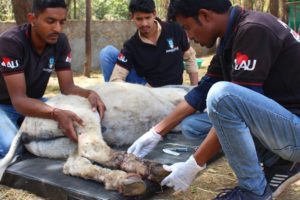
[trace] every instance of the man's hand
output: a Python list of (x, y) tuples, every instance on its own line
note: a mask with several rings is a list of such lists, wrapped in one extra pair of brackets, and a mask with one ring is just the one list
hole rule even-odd
[(92, 109), (94, 112), (97, 111), (99, 112), (101, 120), (102, 118), (103, 120), (105, 109), (106, 111), (106, 108), (104, 104), (101, 99), (97, 93), (91, 90), (90, 89), (89, 94), (87, 98), (89, 101), (92, 107)]
[(191, 155), (189, 159), (185, 162), (182, 162), (176, 163), (170, 166), (165, 165), (163, 166), (165, 170), (171, 172), (171, 174), (164, 179), (162, 180), (161, 185), (163, 186), (165, 185), (169, 187), (173, 187), (175, 191), (183, 191), (187, 190), (190, 185), (195, 178), (199, 171), (200, 171), (206, 168), (206, 165), (202, 166), (202, 167), (197, 164), (193, 155)]
[(78, 140), (78, 138), (75, 129), (75, 125), (78, 125), (83, 126), (83, 120), (74, 113), (70, 111), (66, 110), (58, 109), (59, 108), (54, 108), (52, 115), (53, 119), (57, 121), (59, 125), (59, 127), (67, 137), (68, 137), (72, 140), (77, 142)]
[(162, 136), (155, 132), (152, 127), (152, 129), (151, 129), (139, 138), (131, 145), (127, 151), (127, 153), (131, 153), (139, 157), (143, 157), (147, 155), (148, 153), (152, 151), (159, 141), (162, 140)]

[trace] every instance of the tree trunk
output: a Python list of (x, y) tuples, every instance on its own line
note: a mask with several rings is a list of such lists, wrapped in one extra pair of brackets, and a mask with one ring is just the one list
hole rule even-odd
[(14, 17), (15, 15), (15, 20), (17, 24), (18, 25), (29, 22), (28, 21), (27, 19), (27, 15), (32, 9), (32, 0), (11, 0), (12, 5), (13, 9)]
[(73, 13), (74, 11), (73, 19), (77, 19), (77, 4), (76, 0), (72, 1), (74, 2), (74, 8)]
[(288, 22), (288, 14), (287, 3), (286, 5), (287, 1), (288, 0), (280, 0), (280, 1), (279, 7), (280, 19), (286, 23)]
[[(168, 9), (170, 0), (166, 0), (162, 1), (162, 4), (163, 12), (167, 14), (168, 13)], [(168, 16), (165, 16), (165, 20), (167, 17)]]
[(276, 17), (280, 16), (279, 15), (279, 2), (276, 0), (272, 0), (274, 1), (270, 1), (270, 13)]
[(256, 11), (263, 11), (263, 7), (265, 2), (265, 0), (258, 0), (254, 2), (254, 5), (256, 6), (254, 6)]
[(68, 8), (70, 7), (71, 1), (72, 0), (67, 0), (65, 1)]
[(86, 61), (84, 67), (84, 76), (89, 77), (90, 77), (90, 72), (92, 56), (91, 38), (91, 25), (90, 27), (91, 21), (91, 0), (86, 0), (86, 34), (85, 38), (86, 46), (85, 52), (86, 50)]
[(245, 9), (247, 9), (252, 10), (253, 8), (253, 1), (251, 0), (243, 0), (242, 5)]
[(265, 12), (269, 12), (270, 8), (270, 1), (272, 0), (266, 0), (264, 3), (263, 10), (261, 11)]

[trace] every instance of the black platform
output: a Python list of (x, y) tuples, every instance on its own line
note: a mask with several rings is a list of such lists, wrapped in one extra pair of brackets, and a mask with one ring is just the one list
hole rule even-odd
[[(115, 191), (109, 191), (104, 189), (104, 185), (95, 181), (85, 180), (81, 178), (64, 175), (62, 171), (62, 168), (64, 161), (39, 158), (32, 155), (25, 155), (7, 169), (1, 182), (1, 184), (14, 188), (26, 190), (45, 198), (52, 200), (101, 200), (108, 199), (112, 200), (127, 199), (146, 199), (155, 195), (156, 193), (162, 191), (160, 186), (149, 181), (146, 181), (148, 191), (142, 196), (127, 198)], [(198, 145), (198, 141), (192, 140), (187, 140), (180, 134), (173, 134), (169, 134), (165, 140), (159, 143), (158, 147), (145, 158), (152, 159), (164, 164), (171, 164), (180, 161), (184, 161), (193, 153), (192, 149), (187, 152), (182, 152), (180, 156), (176, 156), (167, 154), (162, 151), (163, 148), (170, 147), (170, 143), (174, 143), (196, 147)]]

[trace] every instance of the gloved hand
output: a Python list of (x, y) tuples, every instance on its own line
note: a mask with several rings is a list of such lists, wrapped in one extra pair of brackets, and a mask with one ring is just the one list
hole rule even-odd
[(131, 153), (139, 157), (143, 157), (147, 155), (148, 153), (152, 151), (159, 141), (162, 140), (162, 136), (160, 135), (152, 128), (147, 132), (144, 134), (139, 138), (128, 148), (127, 153)]
[(164, 179), (162, 180), (161, 185), (163, 186), (165, 185), (169, 187), (173, 187), (175, 191), (179, 190), (183, 191), (187, 190), (190, 185), (195, 178), (199, 171), (200, 171), (206, 168), (206, 163), (204, 166), (200, 166), (197, 164), (195, 159), (193, 155), (191, 155), (189, 159), (187, 161), (183, 162), (176, 163), (170, 166), (166, 165), (163, 166), (165, 170), (171, 172), (171, 174)]

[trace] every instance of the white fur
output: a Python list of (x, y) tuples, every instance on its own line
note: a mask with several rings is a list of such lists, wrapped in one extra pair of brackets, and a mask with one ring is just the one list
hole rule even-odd
[[(150, 88), (135, 84), (121, 83), (107, 83), (91, 88), (99, 94), (106, 106), (105, 116), (100, 127), (100, 119), (98, 113), (92, 111), (89, 102), (84, 98), (72, 95), (66, 96), (60, 94), (50, 99), (47, 103), (52, 106), (66, 110), (70, 110), (74, 112), (83, 119), (85, 126), (75, 128), (80, 138), (79, 147), (63, 135), (62, 131), (58, 127), (57, 122), (49, 119), (45, 119), (26, 117), (21, 127), (14, 140), (10, 150), (6, 157), (0, 161), (0, 178), (13, 157), (22, 133), (27, 136), (31, 141), (25, 145), (30, 152), (38, 156), (53, 158), (67, 158), (70, 154), (78, 152), (82, 156), (103, 162), (107, 159), (109, 159), (110, 149), (103, 140), (104, 139), (109, 144), (118, 146), (131, 144), (139, 137), (167, 115), (173, 110), (178, 102), (182, 100), (184, 96), (187, 92), (183, 89), (179, 88)], [(101, 151), (101, 156), (95, 155)], [(96, 141), (94, 145), (92, 141)]]

